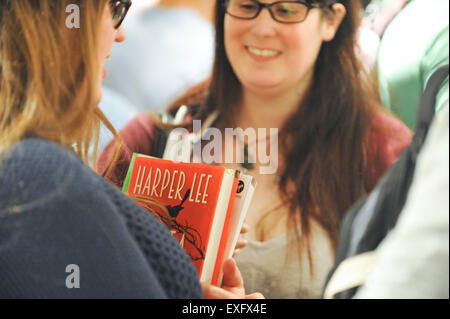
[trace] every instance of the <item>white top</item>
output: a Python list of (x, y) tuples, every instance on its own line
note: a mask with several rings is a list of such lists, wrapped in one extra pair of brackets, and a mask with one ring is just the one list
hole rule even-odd
[(246, 293), (261, 292), (267, 299), (287, 299), (291, 298), (301, 299), (320, 298), (325, 280), (334, 262), (334, 255), (328, 235), (318, 224), (312, 223), (312, 235), (311, 248), (314, 273), (311, 277), (306, 248), (302, 254), (301, 264), (299, 260), (295, 230), (278, 237), (264, 242), (250, 240), (244, 236), (249, 242), (248, 246), (242, 250), (235, 258), (243, 277)]

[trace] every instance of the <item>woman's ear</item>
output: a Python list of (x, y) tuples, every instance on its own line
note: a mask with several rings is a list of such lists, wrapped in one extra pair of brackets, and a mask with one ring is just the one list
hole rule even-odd
[(336, 3), (332, 5), (331, 12), (324, 17), (323, 41), (327, 42), (332, 41), (336, 33), (346, 14), (346, 9), (344, 5), (340, 3)]

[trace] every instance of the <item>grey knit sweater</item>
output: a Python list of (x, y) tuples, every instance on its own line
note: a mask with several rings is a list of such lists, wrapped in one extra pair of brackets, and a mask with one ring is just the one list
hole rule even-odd
[(0, 158), (0, 298), (201, 298), (201, 289), (196, 271), (189, 258), (166, 228), (155, 218), (141, 208), (85, 165), (76, 155), (44, 139), (32, 138), (18, 143)]

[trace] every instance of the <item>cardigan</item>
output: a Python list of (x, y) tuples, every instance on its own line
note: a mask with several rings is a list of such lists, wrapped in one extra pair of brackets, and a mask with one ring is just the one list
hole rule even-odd
[(144, 210), (84, 164), (76, 154), (42, 138), (29, 138), (10, 147), (0, 158), (0, 298), (201, 298), (202, 294), (197, 273), (190, 259), (167, 229), (155, 217)]

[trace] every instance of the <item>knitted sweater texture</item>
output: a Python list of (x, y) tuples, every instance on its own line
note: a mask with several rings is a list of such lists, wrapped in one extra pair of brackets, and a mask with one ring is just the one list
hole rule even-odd
[[(196, 271), (189, 258), (170, 233), (159, 221), (128, 198), (85, 165), (75, 154), (44, 139), (32, 138), (16, 144), (0, 158), (0, 298), (201, 298), (201, 289)], [(74, 287), (73, 283), (78, 283), (80, 288)]]

